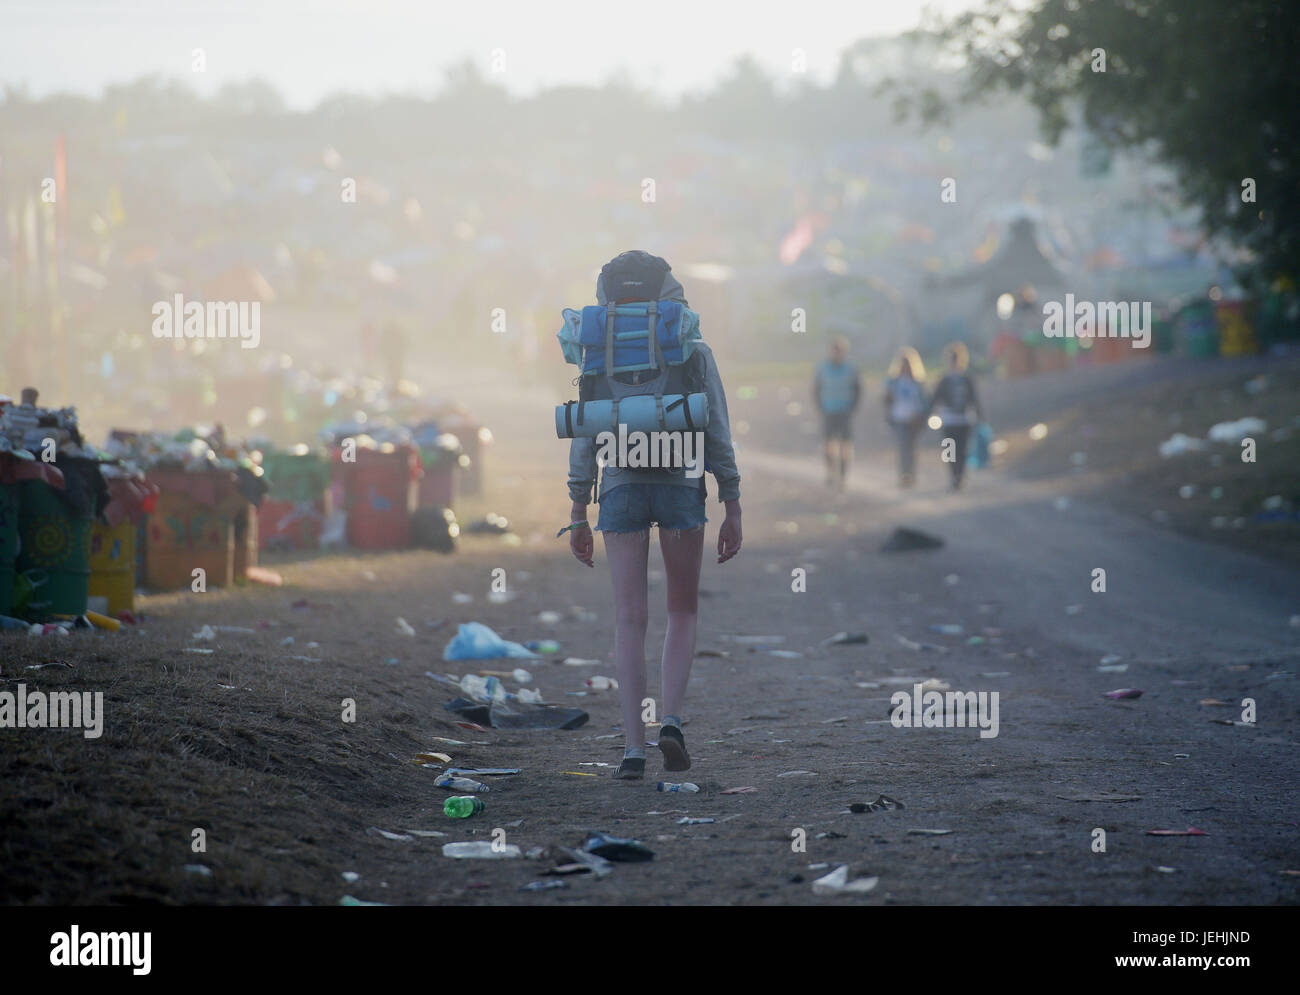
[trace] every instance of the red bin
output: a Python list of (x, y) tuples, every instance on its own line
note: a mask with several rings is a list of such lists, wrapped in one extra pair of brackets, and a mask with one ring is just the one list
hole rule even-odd
[(421, 474), (418, 450), (409, 445), (390, 450), (357, 449), (355, 463), (342, 463), (344, 496), (347, 515), (347, 537), (349, 544), (358, 549), (395, 549), (409, 547), (411, 531), (411, 514), (417, 507), (419, 481)]

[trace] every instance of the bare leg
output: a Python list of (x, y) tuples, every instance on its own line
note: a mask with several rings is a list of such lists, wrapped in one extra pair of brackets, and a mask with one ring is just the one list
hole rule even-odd
[(645, 644), (648, 614), (647, 593), (648, 531), (634, 533), (602, 533), (610, 571), (615, 604), (615, 659), (627, 746), (645, 748), (645, 728), (641, 718), (641, 703), (646, 693)]
[(666, 572), (668, 621), (662, 659), (663, 714), (680, 716), (694, 655), (696, 638), (699, 582), (705, 529), (701, 527), (687, 530), (660, 529), (660, 544)]

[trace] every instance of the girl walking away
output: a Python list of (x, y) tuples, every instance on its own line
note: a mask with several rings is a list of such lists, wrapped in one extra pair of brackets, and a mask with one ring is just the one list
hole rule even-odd
[[(972, 379), (967, 372), (970, 357), (966, 346), (960, 342), (954, 342), (945, 349), (947, 370), (931, 397), (926, 415), (938, 407), (944, 438), (954, 439), (954, 459), (951, 465), (951, 487), (955, 491), (960, 489), (967, 460), (967, 448), (972, 426), (984, 420), (982, 408)], [(971, 421), (969, 413), (973, 408), (975, 420)]]
[[(687, 308), (682, 288), (663, 259), (640, 251), (623, 253), (603, 268), (595, 289), (600, 306), (565, 312), (567, 329), (559, 334), (572, 362), (581, 353), (580, 401), (567, 413), (570, 419), (605, 418), (600, 427), (630, 439), (646, 428), (651, 453), (668, 433), (665, 412), (678, 412), (698, 430), (703, 410), (703, 431), (683, 432), (679, 454), (701, 445), (703, 454), (669, 465), (649, 465), (603, 436), (572, 438), (568, 486), (572, 503), (569, 530), (571, 551), (580, 562), (593, 567), (594, 540), (587, 508), (594, 490), (599, 505), (596, 529), (602, 533), (615, 605), (615, 656), (625, 735), (625, 756), (614, 777), (633, 780), (644, 776), (646, 755), (643, 710), (647, 682), (645, 652), (648, 611), (649, 530), (657, 525), (667, 584), (667, 630), (662, 653), (662, 723), (657, 742), (667, 771), (689, 770), (690, 760), (681, 726), (685, 695), (696, 643), (698, 595), (706, 519), (705, 468), (715, 476), (718, 500), (725, 510), (717, 541), (718, 563), (729, 561), (742, 547), (738, 473), (731, 441), (726, 398), (712, 352), (699, 337), (697, 316)], [(679, 395), (698, 404), (677, 404)]]
[(926, 413), (927, 401), (923, 383), (925, 376), (923, 363), (915, 349), (906, 346), (895, 358), (890, 368), (884, 395), (885, 417), (894, 432), (899, 455), (899, 473), (900, 487), (909, 487), (915, 484), (915, 443)]

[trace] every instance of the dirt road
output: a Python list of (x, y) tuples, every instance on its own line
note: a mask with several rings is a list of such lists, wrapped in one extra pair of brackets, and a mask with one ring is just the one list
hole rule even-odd
[[(1295, 570), (1187, 539), (1078, 497), (1058, 511), (1058, 485), (987, 471), (958, 497), (943, 493), (937, 467), (924, 473), (918, 494), (900, 499), (871, 444), (847, 494), (827, 497), (805, 435), (765, 448), (744, 444), (745, 550), (732, 564), (704, 564), (701, 636), (686, 716), (698, 794), (657, 794), (657, 754), (642, 784), (608, 778), (621, 752), (615, 695), (571, 696), (593, 672), (612, 676), (609, 590), (598, 545), (597, 570), (580, 568), (551, 536), (564, 511), (562, 444), (536, 439), (535, 397), (498, 406), (492, 507), (511, 518), (520, 543), (467, 536), (458, 555), (331, 556), (283, 567), (290, 587), (149, 598), (144, 631), (115, 637), (3, 640), (5, 684), (106, 691), (106, 732), (97, 741), (49, 730), (0, 730), (2, 897), (7, 902), (148, 901), (336, 904), (344, 894), (386, 903), (1171, 903), (1296, 903), (1300, 849), (1296, 754), (1299, 713)], [(547, 701), (585, 707), (591, 720), (577, 731), (530, 733), (464, 730), (442, 706), (451, 693), (424, 673), (477, 669), (440, 660), (452, 623), (480, 620), (510, 639), (556, 638), (565, 655), (606, 661), (585, 669), (547, 660), (525, 663)], [(895, 728), (889, 720), (891, 694), (927, 680), (1000, 695), (997, 737), (969, 728)], [(606, 878), (570, 877), (564, 890), (522, 892), (593, 829), (640, 839), (656, 852), (653, 862), (621, 865)], [(463, 824), (443, 817), (434, 771), (410, 763), (417, 750), (446, 751), (457, 765), (521, 767), (519, 776), (492, 779), (485, 812)], [(456, 861), (441, 856), (443, 842), (490, 839), (494, 828), (523, 849), (548, 848), (542, 860)], [(815, 897), (811, 882), (839, 863), (880, 882), (861, 897)], [(919, 527), (945, 540), (938, 550), (891, 555), (878, 548), (895, 525)], [(664, 583), (652, 574), (651, 694), (656, 692)], [(486, 597), (495, 567), (506, 571), (510, 601), (491, 604)], [(204, 623), (252, 628), (198, 643), (190, 635)], [(906, 807), (854, 814), (849, 807), (884, 795)], [(824, 645), (838, 631), (867, 633), (868, 645)], [(1255, 700), (1255, 725), (1215, 723), (1241, 719), (1243, 698)], [(448, 833), (388, 840), (370, 829)], [(1194, 828), (1207, 836), (1147, 836), (1147, 831)], [(1139, 699), (1107, 700), (1105, 691), (1141, 688)], [(193, 852), (193, 828), (207, 830), (207, 852)], [(356, 722), (341, 720), (343, 698), (357, 702)], [(1090, 590), (1096, 567), (1106, 570), (1106, 593)], [(806, 591), (792, 591), (792, 570), (806, 570)], [(414, 639), (396, 631), (398, 614), (418, 630)], [(23, 670), (56, 659), (75, 669)]]

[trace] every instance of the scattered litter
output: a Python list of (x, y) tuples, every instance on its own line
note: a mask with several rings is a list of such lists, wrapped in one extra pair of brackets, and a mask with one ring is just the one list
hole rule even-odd
[(999, 678), (1012, 676), (1011, 672), (985, 672), (978, 675), (983, 678)]
[(590, 666), (597, 666), (602, 665), (603, 661), (599, 659), (589, 659), (573, 657), (567, 657), (561, 662), (567, 666), (581, 667)]
[(469, 778), (458, 777), (449, 773), (443, 773), (434, 782), (435, 786), (449, 790), (478, 793), (484, 793), (491, 790), (487, 785)]
[(522, 770), (518, 768), (492, 767), (470, 768), (450, 767), (446, 769), (446, 774), (454, 776), (468, 775), (473, 776), (510, 776), (519, 774)]
[(1189, 827), (1185, 830), (1154, 829), (1146, 831), (1146, 835), (1161, 836), (1208, 836), (1208, 833), (1194, 827)]
[(522, 850), (515, 844), (500, 844), (484, 841), (474, 841), (472, 842), (451, 842), (443, 845), (442, 852), (445, 857), (457, 859), (503, 859), (522, 858)]
[(45, 663), (32, 665), (28, 665), (23, 669), (37, 671), (50, 668), (74, 669), (71, 665), (63, 662), (49, 662)]
[(835, 831), (824, 831), (817, 834), (814, 839), (820, 840), (827, 839), (840, 839), (847, 838), (846, 834)]
[(950, 683), (936, 678), (931, 678), (921, 683), (921, 689), (923, 692), (928, 691), (944, 691), (952, 689)]
[(894, 529), (881, 546), (880, 551), (886, 553), (905, 552), (939, 548), (944, 545), (944, 540), (940, 538), (918, 530), (904, 527), (899, 527)]
[(478, 622), (460, 623), (457, 635), (449, 642), (443, 653), (444, 660), (487, 659), (505, 657), (534, 659), (536, 655), (518, 643), (502, 639), (489, 627)]
[(727, 657), (731, 654), (727, 651), (709, 649), (703, 650), (699, 650), (694, 654), (698, 658), (704, 657), (711, 658), (717, 657), (718, 658)]
[(1104, 665), (1100, 665), (1096, 668), (1097, 672), (1104, 673), (1126, 673), (1129, 666), (1126, 662), (1122, 664)]
[(716, 822), (715, 818), (709, 817), (702, 817), (698, 818), (690, 817), (683, 817), (677, 821), (677, 825), (690, 825), (711, 824)]
[(1200, 706), (1215, 707), (1232, 707), (1232, 703), (1215, 698), (1203, 698), (1198, 702)]
[(537, 880), (523, 886), (518, 890), (523, 891), (542, 891), (554, 889), (565, 889), (569, 887), (565, 881), (551, 879), (553, 880)]
[(827, 719), (821, 720), (821, 724), (833, 724), (842, 722), (846, 722), (849, 720), (849, 716), (840, 716)]
[(1121, 656), (1114, 654), (1107, 654), (1100, 659), (1100, 665), (1107, 666), (1117, 664), (1123, 660)]
[(699, 786), (691, 782), (673, 783), (675, 782), (665, 782), (659, 781), (656, 786), (656, 790), (660, 792), (669, 792), (698, 793), (700, 790)]
[(879, 877), (871, 877), (859, 878), (852, 881), (848, 881), (848, 865), (841, 865), (833, 871), (813, 882), (813, 893), (819, 895), (854, 894), (864, 894), (874, 889), (879, 881)]
[(1155, 867), (1155, 870), (1160, 873), (1172, 874), (1176, 872), (1176, 868), (1160, 865)]
[(200, 630), (192, 634), (191, 638), (195, 640), (210, 641), (216, 638), (216, 630), (211, 626), (205, 624)]
[(947, 652), (947, 648), (935, 644), (918, 642), (913, 641), (905, 637), (900, 634), (896, 634), (896, 638), (899, 644), (913, 652), (930, 651)]
[(563, 775), (588, 777), (596, 777), (597, 775), (592, 773), (566, 770), (559, 772)]
[(859, 633), (839, 632), (834, 635), (822, 641), (822, 645), (863, 645), (869, 643), (869, 636), (865, 633)]
[(185, 872), (198, 875), (204, 877), (212, 877), (212, 871), (208, 866), (200, 864), (188, 864), (183, 867)]
[(613, 767), (615, 765), (605, 762), (580, 762), (578, 766), (589, 766), (605, 768)]
[(427, 830), (409, 829), (404, 831), (413, 837), (430, 838), (446, 837), (448, 834), (444, 832)]
[(1077, 615), (1083, 612), (1083, 604), (1071, 604), (1066, 606), (1064, 610), (1067, 615)]
[(956, 586), (959, 582), (959, 576), (953, 572), (944, 577), (944, 583), (949, 586)]
[(182, 652), (209, 655), (214, 653), (214, 650), (205, 648), (185, 647)]
[(404, 842), (413, 842), (415, 837), (409, 834), (401, 833), (394, 833), (372, 826), (366, 831), (370, 834), (379, 836), (388, 840)]
[(593, 832), (583, 844), (583, 851), (617, 862), (641, 862), (653, 860), (654, 852), (635, 839), (613, 837), (601, 832)]
[(721, 638), (744, 645), (760, 645), (779, 644), (785, 642), (785, 637), (780, 635), (739, 635), (725, 636)]
[(473, 596), (469, 594), (460, 592), (454, 592), (452, 595), (452, 601), (456, 604), (468, 604), (473, 602)]
[(420, 752), (415, 755), (414, 762), (422, 764), (427, 763), (434, 763), (441, 764), (450, 763), (452, 758), (447, 754), (439, 752)]
[(577, 873), (591, 873), (598, 878), (602, 878), (614, 870), (613, 864), (602, 856), (579, 849), (560, 847), (560, 851), (571, 858), (572, 863), (558, 866), (551, 871), (552, 874), (565, 875)]
[(591, 689), (600, 691), (609, 690), (617, 690), (619, 687), (618, 680), (611, 678), (597, 675), (587, 678), (584, 683)]
[(1104, 697), (1114, 700), (1131, 699), (1140, 698), (1143, 692), (1139, 689), (1129, 688), (1123, 688), (1104, 693)]
[(929, 626), (930, 631), (945, 635), (957, 636), (964, 634), (964, 626), (953, 623), (945, 624), (933, 624)]
[(251, 565), (246, 567), (244, 571), (246, 578), (250, 581), (268, 586), (279, 587), (283, 586), (284, 582), (282, 575), (275, 571), (264, 567)]
[(341, 876), (344, 881), (348, 883), (354, 883), (360, 879), (360, 874), (353, 871), (346, 871), (341, 872)]
[(414, 628), (402, 617), (396, 617), (396, 623), (397, 631), (401, 634), (410, 637), (414, 637), (416, 633)]
[(1201, 440), (1182, 433), (1174, 433), (1171, 437), (1159, 444), (1159, 453), (1162, 458), (1169, 458), (1189, 452), (1199, 451), (1205, 449), (1205, 443)]
[(1210, 428), (1208, 435), (1209, 441), (1231, 444), (1240, 444), (1244, 438), (1260, 434), (1267, 431), (1267, 422), (1255, 417), (1246, 417), (1235, 421), (1228, 421), (1217, 423)]
[(815, 772), (807, 770), (791, 770), (777, 775), (778, 778), (782, 778), (792, 776), (799, 776), (803, 775), (812, 776), (818, 776)]
[(384, 907), (386, 903), (361, 900), (350, 895), (344, 895), (339, 900), (339, 905), (346, 907), (359, 907), (363, 906)]
[(928, 836), (943, 836), (952, 834), (954, 831), (950, 829), (910, 828), (906, 831), (907, 835)]
[(743, 794), (752, 793), (756, 793), (758, 789), (753, 786), (741, 786), (723, 790), (720, 794), (727, 795)]
[(563, 617), (560, 612), (547, 610), (540, 612), (537, 616), (537, 621), (542, 624), (547, 625), (554, 625), (559, 623)]
[(850, 803), (849, 808), (850, 812), (857, 814), (878, 811), (886, 811), (894, 809), (905, 809), (905, 805), (900, 801), (881, 794), (874, 802), (858, 803)]
[(1111, 792), (1099, 792), (1095, 793), (1088, 793), (1068, 795), (1056, 795), (1058, 799), (1077, 802), (1131, 802), (1141, 800), (1141, 796)]
[(295, 637), (291, 636), (287, 636), (280, 641), (280, 645), (285, 646), (289, 646), (294, 645), (295, 641)]
[(967, 639), (966, 644), (969, 646), (977, 646), (984, 645), (986, 641), (985, 637), (978, 635), (972, 635)]
[(767, 650), (769, 656), (788, 659), (798, 659), (803, 657), (802, 652), (780, 649)]

